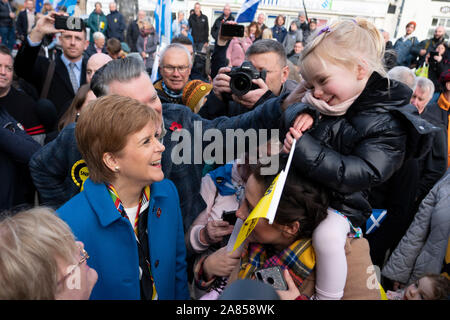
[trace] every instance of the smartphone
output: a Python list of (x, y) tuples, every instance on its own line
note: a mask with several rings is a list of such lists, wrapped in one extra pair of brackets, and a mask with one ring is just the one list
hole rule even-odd
[(230, 225), (235, 225), (237, 219), (236, 215), (236, 211), (223, 211), (222, 218), (223, 221), (227, 221)]
[(287, 290), (288, 288), (285, 280), (283, 276), (283, 270), (278, 266), (274, 266), (276, 267), (272, 267), (255, 271), (255, 273), (257, 280), (261, 281), (270, 285), (275, 289), (278, 290)]
[(60, 29), (72, 31), (78, 31), (78, 32), (82, 31), (82, 26), (83, 22), (80, 18), (76, 17), (66, 16), (56, 15), (55, 18), (55, 24), (54, 22), (55, 29)]
[(244, 35), (244, 27), (243, 25), (235, 24), (222, 24), (221, 27), (221, 34), (222, 36), (231, 37), (243, 37)]
[(438, 53), (437, 51), (430, 51), (430, 58), (435, 56), (439, 54)]

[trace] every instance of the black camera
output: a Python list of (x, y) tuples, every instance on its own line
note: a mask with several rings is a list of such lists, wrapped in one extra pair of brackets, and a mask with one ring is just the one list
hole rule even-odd
[(259, 88), (259, 86), (252, 83), (252, 80), (260, 78), (265, 81), (266, 77), (266, 70), (259, 71), (254, 67), (252, 63), (248, 61), (244, 61), (241, 66), (231, 68), (231, 70), (228, 74), (230, 77), (230, 86), (232, 93), (238, 96), (243, 96), (248, 92)]

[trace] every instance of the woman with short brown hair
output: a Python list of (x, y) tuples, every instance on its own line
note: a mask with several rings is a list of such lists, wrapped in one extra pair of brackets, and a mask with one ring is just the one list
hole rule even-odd
[(99, 280), (92, 293), (91, 299), (189, 299), (187, 284), (184, 237), (183, 227), (177, 190), (171, 181), (165, 179), (161, 167), (161, 159), (164, 146), (161, 142), (161, 117), (157, 112), (136, 100), (126, 97), (110, 95), (90, 103), (86, 111), (81, 114), (76, 127), (76, 138), (79, 149), (89, 169), (89, 177), (84, 184), (84, 190), (58, 209), (61, 217), (69, 224), (77, 238), (85, 243), (86, 250), (90, 252), (92, 264), (99, 274)]

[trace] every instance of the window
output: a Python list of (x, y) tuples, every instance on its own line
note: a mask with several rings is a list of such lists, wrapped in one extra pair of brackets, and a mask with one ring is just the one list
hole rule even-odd
[[(434, 17), (433, 19), (432, 17), (431, 28), (429, 28), (427, 35), (427, 39), (431, 38), (434, 36), (434, 32), (437, 26), (444, 26), (446, 30), (445, 39), (447, 39), (449, 38), (450, 30), (450, 18)], [(449, 1), (450, 3), (450, 0), (448, 0)]]

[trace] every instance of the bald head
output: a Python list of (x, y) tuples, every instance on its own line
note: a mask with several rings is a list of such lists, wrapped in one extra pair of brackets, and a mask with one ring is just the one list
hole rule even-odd
[(444, 36), (446, 32), (445, 28), (443, 27), (445, 26), (439, 26), (435, 29), (434, 36), (437, 39), (444, 37)]
[(95, 72), (108, 62), (112, 60), (112, 59), (109, 55), (102, 53), (96, 53), (90, 57), (87, 63), (86, 70), (86, 80), (89, 84)]

